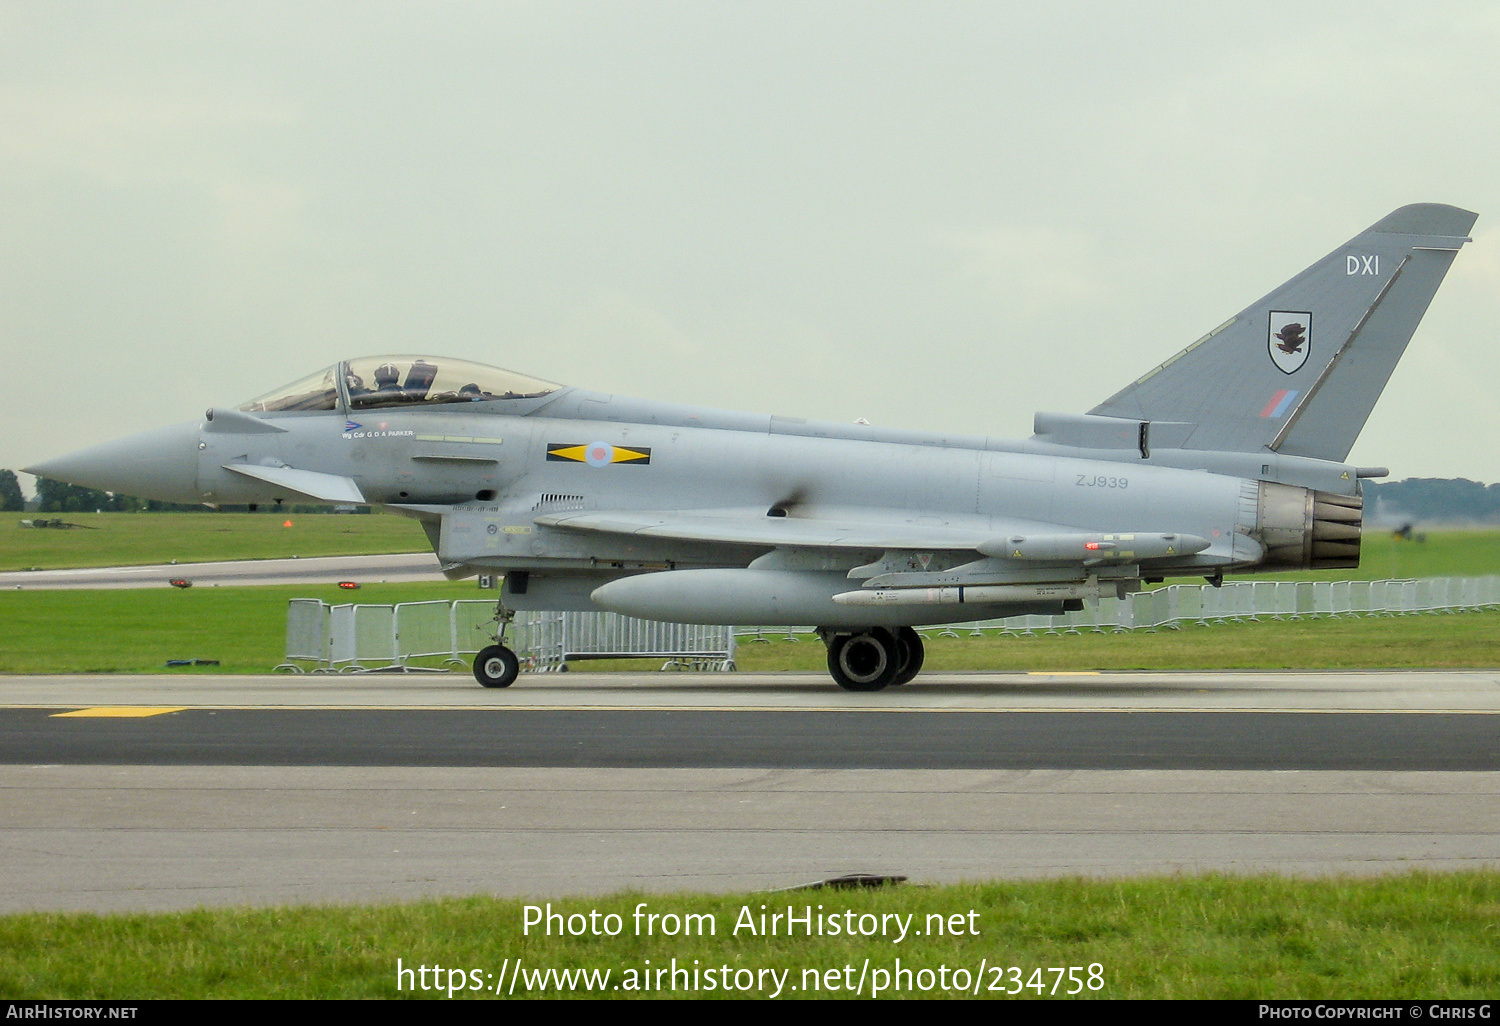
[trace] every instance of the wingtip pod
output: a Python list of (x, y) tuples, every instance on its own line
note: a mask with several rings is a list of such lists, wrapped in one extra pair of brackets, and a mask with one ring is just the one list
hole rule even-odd
[(1479, 214), (1455, 206), (1433, 203), (1417, 203), (1400, 207), (1375, 223), (1366, 232), (1373, 233), (1467, 237)]

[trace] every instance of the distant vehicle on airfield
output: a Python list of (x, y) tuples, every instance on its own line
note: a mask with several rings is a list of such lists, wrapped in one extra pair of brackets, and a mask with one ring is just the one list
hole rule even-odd
[(853, 691), (871, 691), (912, 680), (923, 665), (923, 646), (914, 626), (1081, 608), (1083, 601), (1127, 594), (1170, 575), (1201, 575), (1216, 583), (1227, 573), (1358, 566), (1362, 519), (1361, 479), (1387, 473), (1343, 462), (1477, 216), (1454, 206), (1419, 204), (1400, 208), (1085, 414), (1037, 413), (1031, 439), (1012, 441), (755, 415), (595, 393), (487, 366), (424, 354), (346, 360), (235, 408), (209, 408), (203, 419), (104, 444), (26, 468), (51, 479), (168, 501), (219, 504), (311, 499), (332, 504), (380, 505), (420, 520), (449, 577), (503, 572), (500, 637), (474, 661), (476, 679), (493, 688), (513, 683), (519, 663), (504, 641), (505, 614), (520, 609), (600, 610), (681, 623), (817, 624), (834, 681)]

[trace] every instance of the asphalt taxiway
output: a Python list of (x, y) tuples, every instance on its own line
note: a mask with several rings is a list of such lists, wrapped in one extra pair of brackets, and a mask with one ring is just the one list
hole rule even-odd
[(1500, 671), (1427, 673), (928, 674), (909, 687), (862, 695), (843, 693), (817, 674), (583, 674), (525, 677), (506, 691), (481, 690), (464, 676), (239, 677), (235, 676), (0, 677), (0, 846), (7, 871), (0, 883), (0, 910), (175, 908), (195, 905), (402, 899), (443, 894), (570, 895), (635, 888), (650, 892), (785, 887), (852, 872), (902, 874), (920, 882), (1056, 874), (1112, 875), (1185, 871), (1363, 873), (1500, 864)]
[(199, 586), (249, 586), (295, 584), (335, 584), (343, 580), (361, 583), (384, 583), (445, 580), (433, 553), (396, 554), (256, 560), (0, 572), (0, 590), (41, 590), (166, 588), (173, 579), (185, 580)]

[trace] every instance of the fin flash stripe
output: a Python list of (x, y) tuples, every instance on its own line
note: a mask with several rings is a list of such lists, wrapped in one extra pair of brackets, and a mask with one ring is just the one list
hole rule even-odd
[(1282, 389), (1273, 394), (1259, 415), (1263, 419), (1273, 419), (1281, 417), (1299, 393), (1298, 391)]
[(548, 443), (546, 457), (547, 461), (585, 463), (591, 466), (599, 467), (615, 464), (649, 465), (652, 451), (649, 447), (630, 448), (615, 446), (600, 442), (586, 444), (566, 443)]

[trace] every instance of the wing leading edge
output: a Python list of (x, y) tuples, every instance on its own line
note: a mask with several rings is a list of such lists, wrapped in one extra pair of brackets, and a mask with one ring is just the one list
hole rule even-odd
[(866, 551), (932, 551), (975, 552), (984, 556), (1023, 561), (1113, 561), (1123, 559), (1162, 559), (1189, 555), (1211, 547), (1209, 540), (1189, 534), (1153, 532), (1085, 532), (1053, 525), (1016, 521), (1003, 531), (993, 525), (972, 527), (905, 524), (864, 520), (772, 517), (731, 509), (699, 512), (561, 513), (538, 516), (535, 523), (564, 529), (721, 544), (762, 545), (770, 547)]

